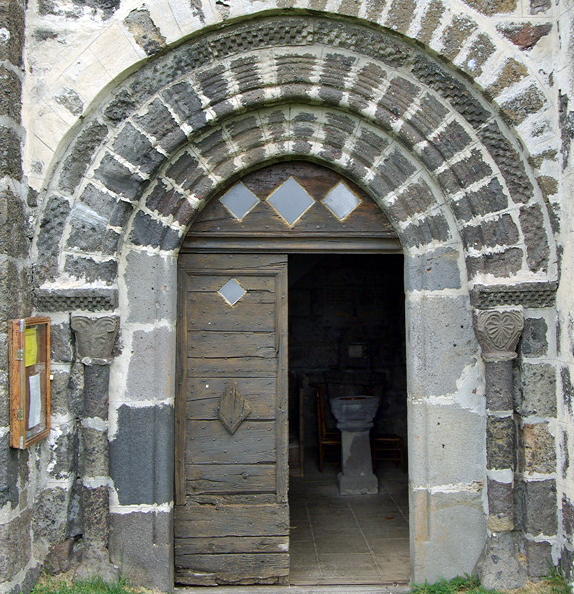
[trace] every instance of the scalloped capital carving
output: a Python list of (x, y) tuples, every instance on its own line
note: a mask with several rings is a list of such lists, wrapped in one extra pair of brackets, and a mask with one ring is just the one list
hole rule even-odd
[(71, 327), (75, 333), (78, 354), (83, 363), (87, 364), (98, 363), (102, 364), (111, 363), (112, 359), (112, 351), (119, 327), (119, 318), (116, 316), (108, 316), (93, 318), (85, 316), (73, 316), (71, 320)]
[(486, 361), (491, 360), (510, 360), (516, 358), (517, 355), (515, 349), (524, 326), (523, 316), (521, 311), (515, 310), (481, 310), (476, 312), (475, 325), (478, 339), (482, 348), (483, 353), (483, 357)]

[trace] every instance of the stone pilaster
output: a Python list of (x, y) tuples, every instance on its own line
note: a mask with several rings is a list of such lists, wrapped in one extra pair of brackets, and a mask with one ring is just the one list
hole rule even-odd
[(117, 568), (110, 563), (108, 550), (109, 532), (109, 455), (108, 430), (109, 367), (113, 360), (112, 352), (119, 325), (119, 318), (111, 316), (92, 318), (81, 316), (73, 316), (71, 325), (76, 337), (77, 354), (84, 367), (84, 391), (83, 412), (80, 431), (81, 441), (81, 456), (83, 531), (83, 539), (86, 547), (79, 567), (76, 574), (80, 579), (90, 578), (97, 575), (108, 581), (115, 581), (119, 576)]
[(38, 492), (28, 469), (37, 468), (42, 464), (36, 456), (37, 447), (31, 451), (14, 449), (9, 447), (9, 373), (7, 341), (7, 320), (26, 317), (31, 314), (29, 244), (27, 237), (32, 200), (28, 201), (27, 183), (22, 170), (23, 150), (26, 134), (22, 122), (22, 90), (24, 78), (24, 53), (26, 10), (26, 0), (0, 0), (0, 257), (0, 510), (0, 591), (9, 592), (28, 591), (40, 570), (42, 555), (34, 546), (34, 533), (32, 529), (34, 498)]
[(512, 589), (522, 586), (526, 579), (526, 572), (519, 560), (514, 529), (514, 477), (516, 461), (516, 429), (513, 400), (513, 361), (517, 356), (515, 349), (523, 328), (523, 314), (517, 310), (483, 310), (477, 312), (475, 320), (477, 336), (482, 348), (482, 355), (485, 365), (487, 425), (487, 465), (488, 531), (486, 543), (475, 569), (484, 587)]

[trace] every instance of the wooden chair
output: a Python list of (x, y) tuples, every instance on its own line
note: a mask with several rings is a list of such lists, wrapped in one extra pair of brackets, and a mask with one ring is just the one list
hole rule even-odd
[(327, 406), (325, 395), (325, 387), (321, 385), (317, 387), (316, 398), (317, 420), (319, 455), (319, 470), (322, 472), (325, 463), (335, 464), (339, 465), (341, 461), (341, 431), (334, 426), (334, 422), (328, 423), (328, 419), (333, 418)]
[(371, 449), (373, 468), (374, 469), (377, 461), (393, 461), (403, 469), (405, 468), (405, 463), (403, 441), (400, 436), (393, 434), (371, 434)]

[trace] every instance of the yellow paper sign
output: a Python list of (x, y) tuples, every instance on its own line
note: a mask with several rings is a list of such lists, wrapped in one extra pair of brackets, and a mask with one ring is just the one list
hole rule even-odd
[(37, 332), (37, 327), (30, 327), (25, 329), (25, 354), (24, 352), (25, 365), (26, 367), (37, 364), (38, 351)]

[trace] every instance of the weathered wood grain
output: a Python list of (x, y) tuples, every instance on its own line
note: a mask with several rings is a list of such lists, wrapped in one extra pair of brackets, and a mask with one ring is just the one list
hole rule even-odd
[(246, 357), (237, 358), (215, 358), (193, 357), (188, 357), (188, 375), (192, 377), (232, 377), (235, 375), (239, 377), (250, 376), (257, 378), (265, 378), (276, 377), (278, 364), (276, 358), (254, 357)]
[(185, 455), (187, 464), (248, 464), (275, 463), (276, 451), (276, 425), (274, 421), (251, 421), (247, 420), (231, 436), (219, 421), (187, 421), (187, 445)]
[(356, 234), (352, 235), (343, 233), (333, 234), (309, 234), (305, 236), (300, 235), (266, 235), (246, 234), (242, 236), (220, 235), (201, 235), (187, 238), (184, 249), (192, 249), (198, 251), (216, 251), (226, 253), (232, 251), (276, 253), (289, 254), (297, 253), (366, 254), (403, 254), (401, 244), (394, 233), (387, 233), (376, 236)]
[(183, 269), (187, 271), (209, 271), (219, 275), (224, 271), (228, 271), (231, 275), (239, 274), (247, 276), (249, 272), (266, 275), (275, 268), (280, 269), (285, 266), (287, 257), (283, 254), (245, 254), (241, 253), (225, 254), (193, 253), (182, 253), (179, 262)]
[[(221, 558), (220, 560), (225, 569), (210, 571), (203, 571), (195, 568), (191, 569), (176, 566), (175, 573), (175, 583), (185, 585), (193, 585), (210, 586), (230, 584), (269, 584), (284, 583), (289, 571), (288, 562), (288, 555), (284, 554), (287, 560), (282, 561), (271, 559), (269, 555), (261, 555), (262, 559), (250, 559), (246, 558), (233, 561)], [(221, 556), (213, 555), (213, 559)]]
[(287, 504), (251, 505), (219, 505), (188, 505), (184, 507), (175, 507), (175, 538), (188, 537), (193, 534), (215, 537), (230, 536), (236, 537), (249, 536), (255, 537), (268, 536), (285, 536), (289, 534), (289, 512)]
[(262, 293), (252, 294), (248, 293), (237, 303), (232, 307), (219, 295), (208, 293), (194, 294), (199, 298), (188, 301), (188, 310), (193, 314), (190, 318), (188, 325), (189, 330), (251, 331), (258, 332), (273, 332), (275, 328), (274, 310), (275, 311), (274, 296), (265, 299), (261, 298)]
[(185, 538), (177, 539), (175, 543), (175, 555), (245, 553), (287, 553), (289, 546), (289, 540), (288, 536), (246, 537), (238, 538), (234, 536), (233, 537)]
[(222, 494), (206, 494), (188, 495), (190, 505), (214, 505), (218, 507), (226, 505), (272, 505), (277, 503), (277, 495), (274, 493), (224, 493)]
[(189, 464), (185, 466), (186, 482), (186, 490), (188, 494), (193, 495), (208, 493), (272, 492), (276, 492), (276, 464), (256, 464), (210, 465)]
[(276, 447), (277, 459), (277, 491), (278, 501), (286, 502), (288, 490), (288, 374), (288, 325), (287, 321), (288, 311), (288, 282), (286, 270), (278, 276), (276, 316), (277, 320), (276, 343), (278, 347), (277, 356), (278, 362), (277, 391), (277, 416), (276, 427), (277, 443)]
[[(230, 276), (227, 272), (222, 273), (214, 270), (208, 272), (191, 270), (187, 272), (193, 278), (193, 282), (189, 284), (188, 295), (194, 298), (199, 298), (201, 293), (217, 293), (225, 283), (229, 280)], [(247, 275), (241, 274), (241, 269), (236, 269), (230, 277), (237, 281), (243, 288), (251, 292), (273, 293), (275, 290), (275, 274), (268, 274), (266, 275), (264, 271), (260, 271), (256, 274)]]
[(234, 554), (213, 554), (203, 555), (199, 554), (185, 555), (177, 555), (177, 568), (190, 569), (197, 572), (216, 574), (226, 582), (230, 581), (231, 577), (237, 578), (237, 576), (250, 577), (266, 577), (277, 575), (277, 570), (283, 570), (282, 575), (289, 566), (289, 557), (287, 553), (273, 553), (269, 554), (263, 553), (238, 553)]
[[(184, 349), (185, 384), (178, 413), (183, 416), (179, 433), (185, 436), (184, 451), (178, 453), (178, 504), (175, 511), (176, 567), (179, 582), (192, 584), (243, 583), (277, 581), (288, 572), (288, 510), (285, 504), (286, 484), (286, 469), (278, 471), (277, 460), (286, 465), (285, 454), (277, 455), (277, 448), (286, 444), (287, 427), (286, 414), (286, 256), (282, 255), (216, 254), (183, 254), (181, 260), (183, 281), (185, 319), (180, 319), (180, 340), (177, 347)], [(249, 400), (250, 414), (231, 436), (217, 417), (220, 396), (235, 383), (240, 396)], [(229, 278), (235, 278), (248, 291), (233, 308), (217, 292)], [(272, 548), (266, 540), (267, 536), (276, 539)], [(217, 548), (205, 546), (219, 538)], [(283, 427), (278, 427), (276, 419), (279, 414)]]
[[(262, 200), (240, 222), (231, 215), (218, 199), (213, 200), (198, 216), (189, 234), (189, 239), (205, 236), (243, 235), (264, 234), (271, 236), (303, 237), (308, 234), (327, 234), (344, 232), (347, 236), (358, 235), (395, 235), (392, 226), (376, 203), (360, 188), (336, 172), (305, 162), (291, 162), (278, 164), (247, 175), (242, 182)], [(316, 202), (291, 228), (266, 200), (272, 193), (291, 176), (303, 187)], [(358, 207), (342, 221), (332, 214), (321, 202), (332, 188), (336, 187), (342, 181), (361, 201)]]
[(188, 332), (188, 356), (215, 359), (240, 359), (244, 357), (253, 357), (269, 359), (277, 356), (276, 338), (273, 332), (226, 332), (201, 330)]
[(276, 378), (233, 377), (225, 378), (218, 378), (192, 377), (187, 380), (187, 388), (185, 414), (186, 418), (200, 420), (214, 420), (218, 418), (218, 407), (220, 397), (229, 386), (236, 384), (241, 395), (249, 401), (252, 411), (249, 417), (250, 420), (270, 420), (275, 418), (276, 412)]
[(186, 395), (188, 389), (187, 344), (187, 333), (184, 329), (187, 321), (187, 310), (185, 297), (187, 290), (188, 276), (178, 267), (178, 301), (177, 324), (176, 377), (175, 404), (174, 408), (175, 416), (175, 428), (174, 491), (175, 504), (185, 503), (185, 455), (186, 433), (185, 421)]

